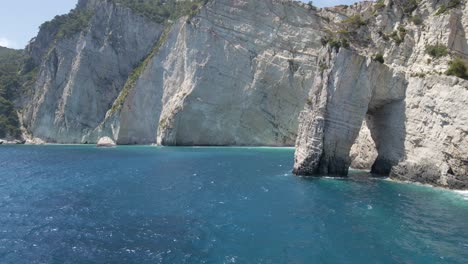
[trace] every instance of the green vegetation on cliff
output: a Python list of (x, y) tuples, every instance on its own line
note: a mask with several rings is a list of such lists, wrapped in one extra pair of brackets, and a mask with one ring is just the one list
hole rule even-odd
[(372, 56), (372, 60), (378, 62), (382, 64), (384, 64), (385, 60), (384, 59), (384, 55), (382, 53), (378, 53)]
[(353, 15), (342, 21), (343, 25), (349, 30), (356, 30), (362, 26), (363, 26), (367, 25), (367, 21), (360, 15)]
[(375, 10), (383, 9), (386, 5), (385, 6), (385, 1), (383, 0), (378, 0), (374, 5)]
[(468, 80), (468, 67), (462, 59), (458, 58), (455, 59), (449, 62), (449, 68), (446, 73), (448, 75), (452, 76), (456, 76), (463, 79)]
[(146, 67), (148, 66), (152, 59), (157, 53), (166, 41), (169, 35), (170, 31), (172, 27), (167, 25), (159, 39), (145, 59), (142, 60), (139, 64), (132, 72), (129, 76), (122, 90), (110, 110), (110, 113), (114, 113), (119, 110), (120, 110), (124, 103), (130, 91), (136, 86), (138, 79), (143, 72)]
[(27, 90), (35, 81), (37, 73), (37, 68), (27, 54), (22, 50), (16, 50), (0, 47), (0, 138), (18, 139), (21, 136), (20, 125), (15, 105), (13, 102), (21, 96), (21, 94), (26, 94)]
[(436, 15), (441, 15), (452, 9), (453, 9), (457, 7), (461, 4), (461, 0), (450, 0), (447, 5), (443, 4), (440, 6), (436, 13)]
[(421, 1), (419, 0), (409, 0), (405, 1), (402, 1), (402, 3), (400, 3), (403, 10), (405, 14), (410, 14), (417, 9)]
[(24, 55), (23, 51), (8, 49), (0, 46), (0, 138), (10, 137), (15, 138), (19, 137), (20, 134), (18, 117), (16, 111), (12, 102), (15, 98), (21, 82), (19, 73), (23, 60)]
[[(165, 23), (169, 20), (173, 19), (177, 19), (183, 16), (187, 16), (191, 17), (195, 15), (203, 5), (205, 5), (209, 0), (178, 1), (176, 0), (109, 0), (128, 7), (135, 12), (156, 22), (161, 23)], [(56, 39), (66, 38), (85, 30), (89, 25), (94, 12), (92, 10), (80, 8), (76, 8), (67, 13), (69, 14), (55, 16), (52, 20), (44, 23), (40, 26), (40, 30), (44, 30), (52, 33)]]
[(448, 50), (447, 46), (437, 43), (439, 44), (431, 45), (427, 45), (426, 48), (426, 53), (433, 57), (434, 58), (440, 58), (448, 55)]
[(390, 38), (393, 39), (396, 44), (399, 45), (403, 43), (407, 34), (407, 32), (406, 28), (400, 25), (397, 30), (395, 30), (387, 36), (384, 37), (388, 39)]
[(40, 26), (40, 30), (45, 30), (53, 33), (56, 39), (59, 39), (69, 37), (87, 28), (93, 14), (92, 10), (80, 9), (72, 9), (69, 14), (55, 16), (52, 20), (44, 23)]
[(141, 0), (137, 1), (133, 0), (111, 0), (124, 5), (130, 8), (136, 12), (158, 23), (164, 23), (168, 20), (173, 19), (177, 19), (183, 16), (187, 16), (191, 17), (195, 15), (203, 5), (205, 5), (209, 0), (178, 1), (176, 0)]
[[(166, 23), (170, 20), (174, 20), (187, 15), (190, 18), (197, 14), (199, 11), (209, 0), (194, 0), (190, 1), (164, 0), (143, 0), (139, 1), (129, 0), (111, 0), (117, 3), (123, 4), (138, 13), (158, 23)], [(148, 65), (166, 41), (172, 27), (169, 22), (158, 41), (154, 46), (149, 54), (137, 65), (129, 76), (122, 90), (110, 110), (110, 113), (114, 113), (121, 109), (129, 93), (136, 85), (138, 79)]]

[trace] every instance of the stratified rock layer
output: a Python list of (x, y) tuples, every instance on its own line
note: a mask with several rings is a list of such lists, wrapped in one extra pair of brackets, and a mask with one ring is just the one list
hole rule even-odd
[[(320, 47), (321, 21), (315, 11), (309, 10), (290, 2), (264, 1), (239, 1), (217, 0), (209, 3), (189, 24), (184, 18), (172, 25), (165, 42), (144, 71), (127, 97), (122, 109), (117, 113), (112, 113), (98, 130), (98, 134), (106, 133), (106, 128), (119, 127), (111, 132), (120, 144), (203, 145), (245, 145), (290, 146), (294, 145), (298, 123), (298, 115), (305, 103), (307, 93), (313, 82), (316, 66), (316, 56)], [(119, 125), (109, 125), (117, 121)]]
[(31, 102), (25, 106), (23, 117), (24, 124), (34, 138), (40, 138), (48, 142), (59, 143), (96, 143), (98, 138), (93, 142), (87, 142), (83, 138), (100, 124), (125, 83), (128, 76), (133, 69), (148, 53), (161, 34), (163, 27), (139, 16), (135, 15), (127, 8), (104, 1), (80, 1), (80, 8), (89, 8), (93, 10), (94, 15), (91, 19), (90, 26), (84, 31), (58, 41), (45, 30), (41, 30), (37, 39), (32, 43), (30, 48), (33, 58), (40, 61), (38, 77), (35, 85)]
[(320, 59), (324, 69), (310, 93), (309, 104), (301, 116), (296, 149), (294, 173), (302, 175), (321, 175), (340, 176), (347, 175), (351, 163), (350, 151), (359, 133), (362, 124), (367, 114), (369, 127), (376, 144), (378, 156), (372, 169), (374, 173), (383, 174), (388, 174), (393, 166), (404, 156), (404, 101), (407, 82), (403, 74), (395, 72), (388, 67), (378, 62), (374, 62), (343, 48), (337, 53), (335, 49), (328, 49)]
[[(468, 61), (468, 44), (466, 36), (468, 21), (467, 5), (464, 0), (455, 8), (449, 8), (445, 13), (438, 13), (443, 1), (422, 1), (409, 11), (402, 8), (410, 2), (386, 0), (383, 7), (376, 10), (372, 3), (360, 3), (350, 8), (337, 7), (330, 9), (335, 15), (326, 13), (328, 18), (336, 22), (335, 30), (347, 35), (353, 39), (351, 43), (354, 57), (382, 54), (385, 66), (394, 72), (399, 72), (408, 84), (401, 100), (390, 102), (381, 107), (369, 108), (358, 138), (354, 141), (356, 134), (356, 126), (362, 126), (354, 117), (361, 116), (362, 105), (366, 100), (358, 97), (362, 92), (362, 82), (356, 81), (356, 71), (372, 72), (373, 67), (368, 64), (364, 67), (358, 62), (344, 66), (339, 53), (332, 61), (332, 75), (327, 68), (319, 81), (312, 90), (321, 92), (321, 98), (312, 92), (310, 102), (314, 105), (318, 97), (320, 104), (312, 107), (307, 106), (301, 115), (297, 145), (295, 172), (303, 175), (324, 174), (346, 176), (350, 160), (353, 167), (372, 170), (377, 175), (390, 175), (393, 179), (413, 181), (457, 189), (468, 189), (468, 139), (467, 104), (468, 92), (467, 81), (460, 78), (443, 76), (449, 65), (448, 61), (456, 57)], [(339, 22), (344, 20), (336, 13), (348, 17), (358, 14), (374, 14), (366, 21), (367, 25), (356, 28), (348, 27), (345, 30), (355, 30), (350, 34), (345, 32)], [(428, 46), (437, 45), (448, 48), (448, 56), (433, 57), (428, 52)], [(347, 91), (353, 91), (359, 94), (348, 94), (342, 105), (334, 106), (333, 102), (342, 96), (339, 84), (348, 83)], [(395, 87), (385, 78), (377, 78), (372, 85), (372, 89), (392, 89)], [(340, 75), (333, 75), (333, 70), (342, 67)], [(354, 142), (349, 154), (347, 158), (350, 142)], [(334, 109), (342, 109), (334, 115)], [(343, 112), (343, 108), (347, 109), (350, 113)], [(414, 22), (416, 17), (420, 22)]]
[[(317, 12), (300, 4), (287, 1), (238, 1), (222, 0), (210, 1), (200, 13), (189, 21), (183, 18), (164, 27), (150, 22), (122, 6), (96, 0), (92, 2), (96, 13), (88, 30), (69, 39), (59, 41), (53, 48), (51, 53), (41, 66), (40, 76), (37, 82), (34, 103), (27, 108), (24, 121), (32, 136), (59, 143), (95, 143), (101, 136), (109, 136), (120, 144), (209, 145), (246, 145), (293, 146), (296, 139), (299, 113), (304, 106), (308, 91), (312, 85), (316, 68), (316, 56), (321, 46), (322, 20)], [(128, 90), (121, 90), (131, 71), (146, 55), (149, 62)], [(47, 37), (47, 32), (41, 32), (37, 40), (39, 45)], [(160, 45), (155, 53), (148, 53), (154, 45)], [(117, 98), (122, 101), (115, 107), (111, 107)]]
[[(297, 138), (294, 173), (302, 175), (317, 175), (346, 176), (352, 161), (359, 169), (371, 169), (373, 174), (388, 176), (398, 180), (413, 181), (457, 189), (468, 189), (468, 142), (467, 138), (468, 112), (459, 109), (466, 109), (468, 102), (468, 82), (456, 77), (436, 76), (424, 78), (410, 77), (406, 79), (405, 75), (396, 72), (387, 66), (370, 60), (345, 49), (337, 53), (332, 48), (323, 55), (321, 63), (327, 67), (319, 76), (310, 94), (309, 104), (301, 114), (298, 140)], [(364, 125), (357, 139), (362, 124)], [(378, 155), (375, 158), (374, 149)]]
[(406, 158), (393, 168), (390, 177), (401, 180), (414, 181), (457, 189), (468, 189), (468, 82), (455, 77), (434, 76), (426, 78), (410, 78), (406, 100), (405, 119), (406, 134), (405, 143)]
[[(93, 16), (87, 28), (68, 37), (57, 39), (54, 30), (43, 29), (28, 48), (33, 61), (40, 66), (33, 90), (22, 96), (21, 120), (30, 142), (74, 143), (97, 143), (100, 138), (108, 137), (118, 144), (291, 146), (297, 143), (295, 172), (301, 174), (346, 175), (349, 165), (399, 179), (417, 181), (455, 188), (466, 188), (467, 177), (467, 81), (454, 77), (440, 76), (447, 70), (449, 61), (457, 56), (468, 61), (468, 44), (466, 36), (468, 25), (468, 7), (466, 1), (442, 14), (437, 14), (440, 5), (448, 1), (424, 0), (408, 10), (408, 1), (387, 0), (378, 9), (373, 2), (362, 2), (349, 7), (341, 6), (325, 9), (317, 9), (303, 3), (285, 0), (210, 0), (194, 17), (185, 17), (162, 25), (145, 18), (127, 7), (104, 0), (79, 0), (78, 9), (92, 9)], [(448, 56), (432, 57), (427, 53), (427, 45), (447, 45)], [(322, 49), (327, 42), (337, 51), (339, 45), (346, 46), (337, 53)], [(382, 55), (383, 63), (368, 59), (377, 54)]]

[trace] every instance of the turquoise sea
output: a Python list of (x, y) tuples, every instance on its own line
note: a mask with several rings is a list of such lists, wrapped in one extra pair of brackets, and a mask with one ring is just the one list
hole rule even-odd
[(370, 179), (356, 172), (352, 180), (299, 178), (292, 175), (293, 149), (251, 148), (185, 148), (123, 147), (100, 149), (90, 146), (0, 146), (0, 263), (229, 263), (468, 263), (468, 199), (454, 192), (421, 186)]

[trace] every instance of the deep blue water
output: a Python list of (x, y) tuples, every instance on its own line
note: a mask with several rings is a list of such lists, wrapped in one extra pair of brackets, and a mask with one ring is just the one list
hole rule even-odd
[(413, 185), (361, 178), (352, 180), (306, 179), (290, 175), (294, 150), (286, 149), (121, 147), (110, 149), (100, 149), (88, 146), (1, 146), (0, 151), (0, 263), (468, 263), (468, 201), (453, 192)]

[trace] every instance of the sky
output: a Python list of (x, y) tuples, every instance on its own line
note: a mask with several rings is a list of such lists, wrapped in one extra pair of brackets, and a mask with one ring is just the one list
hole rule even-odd
[[(50, 20), (56, 15), (68, 13), (69, 10), (75, 7), (77, 0), (0, 0), (1, 9), (0, 10), (0, 46), (18, 49), (24, 48), (31, 39), (36, 36), (40, 25), (44, 22)], [(357, 1), (354, 0), (313, 0), (314, 5), (319, 7), (332, 6), (340, 4), (351, 4)], [(304, 2), (309, 2), (305, 0), (301, 0)]]

